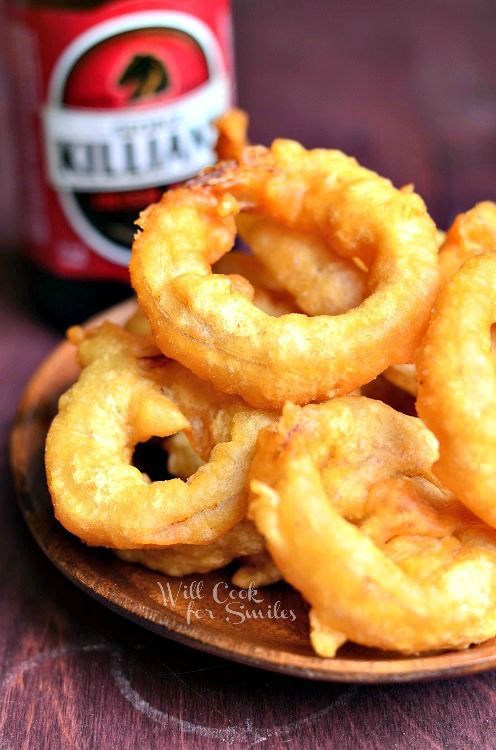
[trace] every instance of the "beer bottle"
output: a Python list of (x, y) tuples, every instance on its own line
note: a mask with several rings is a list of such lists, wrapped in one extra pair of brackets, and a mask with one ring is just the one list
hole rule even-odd
[(6, 25), (14, 94), (18, 117), (19, 155), (22, 185), (22, 226), (26, 251), (33, 270), (34, 294), (45, 316), (62, 326), (77, 322), (129, 295), (128, 264), (135, 220), (142, 209), (157, 199), (167, 187), (184, 181), (214, 160), (215, 132), (211, 122), (229, 107), (233, 95), (230, 0), (9, 0)]

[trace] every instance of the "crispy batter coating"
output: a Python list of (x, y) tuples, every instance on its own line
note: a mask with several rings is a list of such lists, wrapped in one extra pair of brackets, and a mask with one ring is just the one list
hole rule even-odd
[[(273, 420), (272, 415), (250, 409), (239, 400), (218, 393), (176, 363), (165, 360), (146, 338), (133, 336), (109, 322), (87, 334), (78, 328), (71, 336), (79, 343), (78, 351), (83, 370), (79, 379), (60, 400), (59, 411), (50, 428), (46, 448), (46, 466), (49, 486), (57, 517), (66, 528), (89, 544), (123, 548), (178, 544), (207, 544), (230, 529), (244, 517), (246, 506), (246, 478), (258, 431)], [(193, 446), (206, 462), (186, 483), (179, 479), (152, 482), (131, 464), (135, 445), (154, 436), (164, 437), (185, 429), (190, 431)]]
[[(240, 255), (246, 272), (238, 271), (266, 296), (268, 291), (279, 293), (276, 298), (274, 294), (268, 295), (269, 304), (264, 304), (264, 296), (259, 305), (255, 294), (254, 304), (269, 314), (281, 315), (285, 313), (302, 311), (310, 315), (328, 314), (332, 315), (344, 312), (359, 304), (366, 295), (366, 273), (352, 261), (333, 255), (329, 248), (318, 238), (289, 229), (263, 216), (238, 215), (237, 229), (257, 257)], [(247, 135), (249, 119), (247, 113), (238, 109), (231, 109), (215, 122), (218, 133), (217, 154), (219, 160), (233, 160), (239, 162), (248, 143)], [(214, 273), (237, 273), (229, 270), (230, 258), (241, 254), (233, 253), (223, 257), (213, 269)], [(277, 306), (282, 290), (288, 292), (286, 309)], [(263, 260), (264, 267), (258, 260)]]
[(468, 646), (496, 635), (496, 535), (438, 483), (430, 469), (437, 453), (436, 440), (418, 419), (399, 414), (383, 403), (360, 397), (346, 397), (318, 405), (286, 407), (278, 425), (261, 432), (251, 472), (253, 479), (249, 514), (266, 539), (268, 548), (284, 578), (301, 591), (311, 606), (311, 641), (317, 653), (333, 657), (338, 647), (348, 639), (367, 646), (409, 653)]
[(419, 386), (417, 409), (422, 419), (438, 438), (440, 445), (440, 456), (433, 468), (437, 476), (476, 514), (492, 526), (496, 526), (496, 364), (490, 327), (496, 322), (496, 253), (488, 253), (468, 259), (460, 270), (456, 271), (442, 289), (435, 304), (429, 328), (423, 343), (418, 362)]
[(487, 252), (496, 251), (496, 204), (489, 201), (478, 203), (468, 211), (458, 215), (450, 228), (440, 249), (439, 258), (443, 283), (448, 280), (453, 273), (459, 269), (468, 258)]
[(232, 578), (232, 583), (240, 588), (247, 589), (250, 585), (258, 587), (269, 585), (278, 581), (281, 579), (281, 575), (270, 555), (265, 548), (265, 541), (262, 536), (263, 542), (263, 552), (248, 555), (240, 560), (241, 566), (234, 574)]
[(257, 531), (253, 523), (247, 520), (242, 520), (226, 533), (211, 543), (204, 545), (186, 544), (174, 545), (168, 548), (154, 549), (116, 550), (116, 554), (122, 559), (131, 562), (137, 562), (151, 569), (173, 576), (181, 576), (196, 573), (207, 573), (222, 567), (230, 563), (235, 559), (247, 555), (256, 555), (263, 552), (265, 548), (264, 539)]
[[(447, 233), (438, 230), (439, 260), (441, 275), (441, 282), (446, 283), (454, 272), (458, 270), (468, 258), (496, 250), (496, 203), (486, 201), (475, 205), (472, 209), (457, 216)], [(417, 396), (417, 386), (416, 369), (414, 365), (393, 365), (383, 373), (384, 377), (392, 383), (412, 395)]]
[[(160, 349), (227, 393), (237, 393), (254, 406), (274, 409), (288, 400), (305, 403), (351, 392), (386, 369), (390, 364), (410, 361), (423, 334), (438, 282), (436, 230), (417, 194), (397, 191), (390, 182), (365, 169), (340, 152), (320, 150), (308, 151), (292, 141), (276, 141), (269, 152), (259, 147), (246, 149), (241, 165), (224, 165), (208, 171), (191, 186), (169, 191), (159, 203), (144, 211), (139, 221), (142, 230), (135, 239), (131, 263), (131, 279)], [(234, 217), (247, 204), (290, 228), (316, 234), (340, 256), (359, 259), (369, 270), (368, 282), (371, 293), (363, 303), (342, 315), (309, 317), (295, 313), (274, 318), (257, 309), (226, 276), (211, 273), (211, 266), (232, 247), (236, 229)]]
[(327, 244), (317, 236), (286, 227), (265, 217), (244, 214), (240, 214), (237, 222), (238, 230), (256, 257), (260, 259), (270, 272), (273, 278), (279, 285), (293, 296), (299, 308), (309, 315), (336, 315), (347, 311), (361, 303), (367, 292), (367, 274), (350, 259), (340, 257), (333, 253)]
[[(403, 364), (393, 365), (386, 369), (383, 376), (386, 380), (412, 396), (416, 397), (418, 389), (417, 383), (416, 368), (415, 364), (412, 363), (408, 364)], [(440, 250), (446, 240), (447, 233), (437, 228), (436, 235), (437, 243)]]
[[(170, 575), (177, 576), (210, 572), (237, 560), (240, 566), (232, 578), (233, 583), (241, 588), (248, 588), (250, 584), (257, 586), (267, 585), (280, 579), (280, 575), (266, 550), (264, 540), (251, 521), (243, 519), (231, 529), (211, 543), (202, 545), (190, 544), (180, 544), (158, 549), (115, 550), (116, 555), (127, 561), (139, 563), (146, 567)], [(164, 442), (168, 455), (168, 468), (171, 474), (187, 481), (204, 462), (193, 449), (185, 434), (181, 432), (167, 438)]]
[(247, 144), (247, 136), (249, 120), (247, 113), (241, 109), (235, 108), (231, 108), (214, 122), (218, 135), (216, 147), (216, 152), (219, 160), (238, 160), (240, 157), (244, 148)]
[[(235, 288), (256, 306), (267, 314), (277, 317), (284, 314), (299, 311), (298, 306), (293, 298), (272, 279), (271, 274), (255, 256), (238, 251), (234, 251), (223, 257), (213, 266), (213, 272), (227, 275)], [(126, 322), (124, 328), (131, 333), (143, 336), (152, 336), (150, 325), (142, 308), (137, 304), (136, 310)]]
[(292, 296), (277, 284), (276, 280), (272, 278), (270, 271), (254, 256), (238, 251), (233, 251), (222, 257), (212, 268), (213, 273), (227, 275), (234, 287), (257, 307), (268, 315), (276, 317), (299, 311), (298, 305)]

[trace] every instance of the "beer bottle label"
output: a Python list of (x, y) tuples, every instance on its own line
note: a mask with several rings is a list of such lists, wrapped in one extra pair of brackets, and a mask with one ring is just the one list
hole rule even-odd
[(104, 4), (90, 10), (13, 9), (9, 23), (9, 35), (17, 74), (16, 95), (21, 106), (20, 134), (22, 147), (23, 179), (29, 250), (34, 262), (59, 275), (75, 278), (127, 279), (127, 268), (137, 215), (151, 202), (156, 201), (167, 187), (183, 181), (214, 161), (215, 133), (212, 122), (229, 107), (232, 95), (232, 72), (229, 1), (223, 0), (191, 0), (187, 3), (147, 0), (126, 0)]

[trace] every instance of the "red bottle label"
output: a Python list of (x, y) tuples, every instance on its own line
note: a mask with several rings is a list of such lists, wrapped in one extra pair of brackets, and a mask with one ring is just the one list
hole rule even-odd
[(18, 81), (17, 94), (22, 109), (21, 132), (28, 251), (35, 262), (58, 275), (75, 278), (127, 279), (127, 267), (136, 216), (167, 187), (187, 179), (214, 160), (215, 133), (212, 122), (229, 106), (232, 94), (231, 71), (230, 9), (228, 0), (129, 1), (108, 3), (90, 11), (46, 10), (14, 10), (8, 23)]

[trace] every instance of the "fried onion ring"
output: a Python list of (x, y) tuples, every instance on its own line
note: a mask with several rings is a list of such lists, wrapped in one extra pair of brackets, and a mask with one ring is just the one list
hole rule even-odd
[(496, 253), (489, 253), (470, 258), (460, 269), (454, 273), (441, 291), (435, 304), (430, 324), (422, 346), (417, 366), (419, 375), (418, 413), (440, 442), (440, 456), (433, 469), (442, 482), (455, 493), (466, 506), (492, 526), (496, 528), (496, 497), (495, 493), (496, 465), (496, 365), (491, 333), (491, 327), (496, 321)]
[[(172, 190), (141, 215), (131, 258), (131, 279), (160, 349), (226, 393), (237, 393), (254, 406), (274, 408), (289, 400), (302, 403), (348, 393), (373, 379), (391, 364), (411, 361), (423, 334), (438, 284), (436, 230), (419, 195), (397, 191), (389, 181), (374, 174), (340, 152), (320, 150), (308, 151), (293, 141), (276, 141), (270, 150), (247, 148), (241, 165), (224, 164), (207, 172), (192, 185)], [(211, 273), (211, 266), (232, 247), (236, 231), (234, 217), (245, 204), (287, 226), (318, 235), (340, 256), (359, 259), (369, 270), (370, 297), (344, 315), (310, 317), (294, 314), (272, 318), (255, 308), (227, 277)]]
[[(57, 518), (70, 531), (91, 545), (127, 548), (176, 544), (205, 544), (215, 540), (244, 518), (246, 506), (246, 478), (258, 431), (272, 421), (272, 415), (250, 409), (240, 400), (218, 393), (176, 363), (165, 360), (146, 338), (133, 336), (112, 324), (108, 323), (90, 332), (74, 329), (70, 337), (77, 343), (80, 362), (84, 368), (79, 379), (60, 400), (59, 411), (50, 428), (46, 448), (46, 466), (49, 486)], [(189, 429), (193, 446), (207, 462), (186, 483), (178, 479), (151, 483), (131, 462), (135, 445), (154, 436), (163, 437)]]
[(286, 407), (279, 425), (261, 432), (251, 472), (253, 493), (248, 512), (266, 539), (269, 550), (283, 576), (304, 595), (311, 605), (311, 640), (316, 651), (323, 656), (334, 656), (337, 648), (348, 639), (366, 646), (409, 653), (469, 646), (496, 635), (496, 535), (438, 483), (429, 469), (437, 453), (436, 440), (418, 419), (400, 414), (380, 402), (360, 397), (346, 397), (318, 405)]

